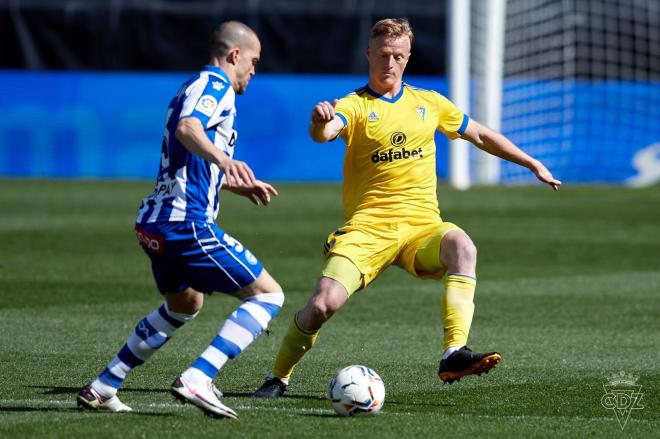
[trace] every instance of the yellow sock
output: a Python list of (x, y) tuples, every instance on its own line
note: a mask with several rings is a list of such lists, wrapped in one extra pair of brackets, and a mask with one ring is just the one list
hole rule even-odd
[(442, 296), (441, 303), (441, 309), (444, 325), (444, 338), (443, 349), (446, 350), (450, 347), (461, 346), (466, 345), (474, 311), (474, 305), (473, 301), (476, 285), (476, 280), (468, 276), (458, 275), (448, 275), (445, 282), (445, 292)]
[(318, 336), (318, 331), (311, 333), (301, 330), (297, 323), (297, 314), (296, 314), (283, 340), (275, 360), (272, 373), (274, 376), (286, 381), (289, 379), (295, 367), (303, 356), (314, 344)]

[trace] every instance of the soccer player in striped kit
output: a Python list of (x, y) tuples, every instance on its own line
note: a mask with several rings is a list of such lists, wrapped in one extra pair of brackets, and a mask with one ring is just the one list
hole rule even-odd
[(238, 21), (222, 23), (212, 35), (210, 42), (210, 64), (181, 86), (168, 108), (158, 176), (154, 191), (141, 202), (135, 226), (137, 238), (150, 259), (156, 283), (165, 302), (140, 321), (124, 345), (102, 372), (79, 392), (77, 402), (81, 407), (119, 412), (132, 410), (118, 399), (117, 392), (129, 371), (145, 362), (174, 335), (177, 330), (196, 316), (202, 308), (205, 294), (217, 291), (233, 295), (242, 302), (220, 328), (208, 347), (172, 384), (171, 392), (179, 400), (196, 405), (209, 415), (222, 418), (236, 418), (237, 414), (219, 400), (222, 394), (211, 382), (228, 360), (236, 357), (264, 330), (283, 305), (284, 295), (281, 288), (252, 253), (214, 223), (219, 211), (218, 191), (222, 188), (246, 197), (256, 204), (267, 205), (277, 193), (274, 187), (255, 178), (248, 164), (232, 159), (237, 135), (233, 127), (236, 113), (235, 95), (244, 93), (260, 58), (260, 42), (253, 30)]

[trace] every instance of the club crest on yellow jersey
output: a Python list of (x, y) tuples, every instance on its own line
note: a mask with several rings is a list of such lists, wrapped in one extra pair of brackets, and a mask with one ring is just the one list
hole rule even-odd
[(426, 109), (425, 107), (420, 105), (421, 106), (417, 106), (416, 109), (417, 112), (420, 116), (423, 121), (425, 118), (426, 113)]

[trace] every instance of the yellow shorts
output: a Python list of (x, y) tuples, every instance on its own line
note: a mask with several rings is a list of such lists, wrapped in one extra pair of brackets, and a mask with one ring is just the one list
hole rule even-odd
[[(440, 218), (418, 223), (398, 222), (348, 222), (328, 236), (324, 248), (325, 257), (342, 256), (351, 261), (360, 273), (362, 278), (360, 288), (364, 288), (390, 265), (397, 265), (416, 277), (438, 279), (444, 276), (446, 269), (440, 261), (439, 252), (442, 238), (451, 230), (462, 230), (453, 223), (444, 222)], [(353, 285), (352, 275), (348, 275), (343, 283), (333, 268), (327, 265), (327, 271), (335, 274), (329, 276), (346, 286)], [(346, 271), (348, 267), (344, 264), (341, 269)], [(355, 291), (348, 291), (349, 295)]]

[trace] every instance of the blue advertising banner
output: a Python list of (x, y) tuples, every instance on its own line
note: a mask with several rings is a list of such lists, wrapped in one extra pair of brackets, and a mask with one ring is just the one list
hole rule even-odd
[[(502, 121), (501, 131), (527, 152), (540, 159), (562, 180), (568, 182), (601, 183), (622, 183), (634, 186), (646, 186), (660, 181), (660, 82), (594, 81), (588, 82), (572, 80), (525, 80), (517, 78), (505, 81), (504, 86)], [(503, 182), (521, 182), (534, 180), (526, 170), (512, 163), (503, 163), (501, 177)]]
[[(0, 119), (0, 176), (10, 177), (155, 178), (159, 160), (166, 110), (170, 100), (187, 76), (180, 74), (154, 74), (67, 72), (0, 72), (0, 81), (3, 85), (0, 101), (3, 115)], [(256, 75), (246, 93), (237, 97), (236, 127), (238, 132), (235, 157), (250, 164), (259, 178), (276, 181), (341, 181), (344, 141), (316, 144), (308, 137), (308, 127), (311, 110), (318, 101), (339, 98), (366, 83), (366, 78), (358, 76), (333, 76), (267, 75)], [(437, 78), (417, 78), (416, 85), (443, 90), (447, 85)], [(439, 134), (438, 141), (446, 143)]]
[[(138, 73), (49, 72), (0, 71), (2, 90), (0, 94), (0, 177), (79, 178), (155, 178), (167, 105), (188, 74)], [(542, 121), (532, 128), (504, 115), (502, 131), (524, 149), (546, 162), (556, 176), (566, 182), (652, 184), (660, 179), (660, 84), (610, 83), (576, 84), (571, 90), (569, 106), (564, 106), (559, 118), (552, 112), (522, 114), (521, 118), (535, 118)], [(341, 181), (344, 141), (316, 144), (309, 139), (307, 132), (311, 109), (318, 101), (339, 98), (366, 83), (366, 77), (341, 75), (293, 75), (259, 74), (251, 82), (247, 92), (237, 98), (237, 131), (236, 157), (249, 163), (260, 178), (272, 181)], [(434, 89), (446, 95), (447, 83), (440, 77), (407, 77), (406, 81), (418, 87)], [(530, 181), (528, 173), (516, 165), (505, 164), (502, 168), (502, 182)], [(438, 133), (438, 175), (443, 179), (447, 172), (447, 139)], [(566, 103), (566, 95), (559, 100)]]

